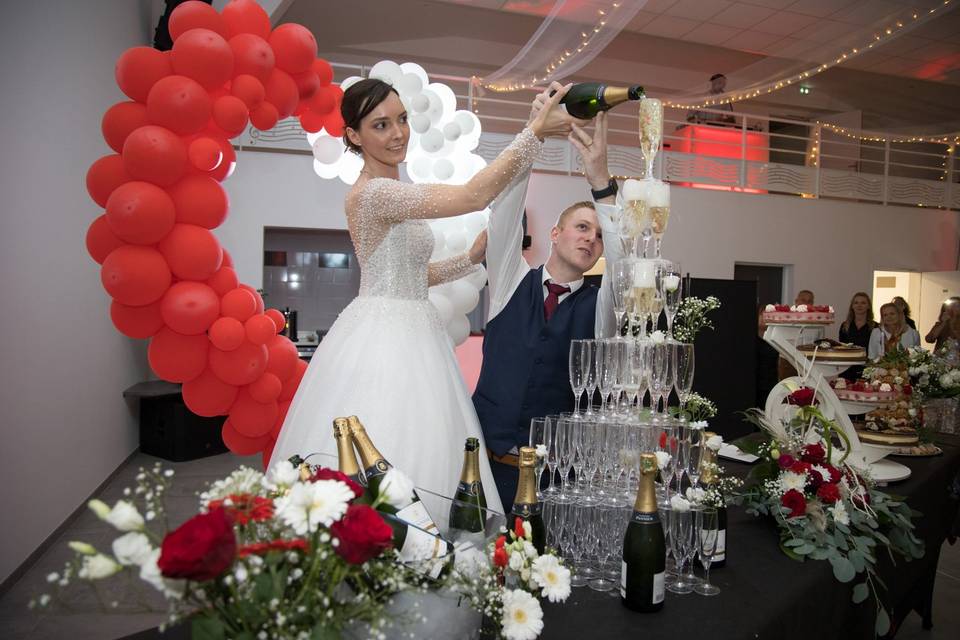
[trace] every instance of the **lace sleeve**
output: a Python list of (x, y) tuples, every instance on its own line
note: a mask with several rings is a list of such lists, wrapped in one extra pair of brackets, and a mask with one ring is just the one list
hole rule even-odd
[(477, 266), (471, 263), (469, 252), (464, 253), (441, 260), (432, 262), (428, 266), (428, 286), (434, 286), (459, 279), (477, 270)]
[(430, 219), (450, 217), (484, 209), (518, 175), (530, 168), (540, 151), (542, 144), (529, 128), (525, 128), (514, 139), (493, 161), (463, 185), (421, 184), (402, 183), (395, 180), (378, 178), (369, 181), (364, 189), (365, 201), (361, 209), (379, 222), (393, 223), (408, 219)]

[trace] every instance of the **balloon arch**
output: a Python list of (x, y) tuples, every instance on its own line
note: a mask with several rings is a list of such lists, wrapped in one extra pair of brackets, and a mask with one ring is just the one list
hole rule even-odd
[(165, 53), (148, 47), (134, 47), (122, 53), (114, 69), (119, 87), (129, 100), (110, 106), (102, 120), (103, 139), (114, 152), (93, 162), (85, 179), (90, 197), (106, 211), (90, 225), (85, 239), (88, 252), (101, 267), (101, 282), (112, 299), (110, 315), (115, 327), (127, 337), (149, 339), (148, 360), (159, 378), (183, 384), (183, 397), (188, 409), (201, 416), (227, 415), (221, 434), (230, 451), (242, 455), (261, 453), (267, 462), (290, 403), (306, 368), (293, 343), (280, 333), (285, 325), (281, 312), (266, 308), (255, 288), (239, 282), (230, 256), (211, 232), (227, 218), (228, 198), (220, 182), (230, 175), (237, 158), (229, 141), (251, 124), (262, 131), (272, 129), (279, 119), (297, 115), (306, 131), (342, 136), (343, 122), (338, 111), (343, 91), (332, 83), (333, 71), (328, 62), (317, 58), (317, 43), (309, 30), (299, 24), (283, 24), (272, 30), (267, 13), (253, 0), (231, 0), (220, 13), (204, 2), (186, 1), (173, 12), (168, 23), (174, 47)]

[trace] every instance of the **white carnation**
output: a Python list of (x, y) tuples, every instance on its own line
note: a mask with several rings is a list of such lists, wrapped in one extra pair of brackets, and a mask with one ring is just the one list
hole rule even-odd
[(664, 344), (666, 340), (666, 336), (664, 332), (660, 330), (657, 330), (650, 334), (650, 339), (653, 344)]
[(789, 471), (783, 471), (779, 478), (781, 493), (785, 493), (792, 489), (803, 492), (807, 481), (806, 474), (800, 474)]

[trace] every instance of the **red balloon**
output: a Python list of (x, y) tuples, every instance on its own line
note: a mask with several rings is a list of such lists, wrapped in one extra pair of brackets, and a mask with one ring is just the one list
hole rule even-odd
[(269, 434), (254, 438), (248, 437), (240, 433), (233, 424), (229, 418), (224, 422), (221, 433), (222, 439), (229, 450), (236, 455), (241, 456), (247, 456), (254, 455), (263, 451), (272, 446), (273, 440)]
[(265, 83), (266, 101), (275, 106), (280, 118), (285, 118), (291, 115), (298, 105), (300, 98), (296, 84), (289, 74), (279, 69), (274, 69)]
[(163, 127), (148, 125), (137, 129), (130, 133), (124, 144), (122, 155), (124, 168), (133, 179), (144, 180), (164, 187), (173, 184), (183, 176), (187, 166), (187, 149), (182, 139), (171, 131)]
[(317, 75), (320, 82), (321, 86), (326, 86), (331, 84), (334, 76), (334, 72), (331, 65), (325, 60), (321, 58), (316, 58), (312, 64), (312, 69)]
[(186, 382), (199, 376), (205, 370), (209, 346), (209, 343), (205, 335), (182, 335), (167, 327), (163, 327), (150, 341), (148, 349), (148, 359), (151, 367), (159, 378), (172, 382)]
[(168, 55), (151, 47), (137, 46), (126, 50), (117, 61), (115, 68), (115, 77), (118, 85), (123, 93), (137, 102), (145, 103), (150, 89), (158, 80), (173, 73)]
[(210, 229), (218, 227), (226, 218), (228, 209), (228, 201), (227, 194), (218, 182), (211, 177), (198, 175), (192, 175), (186, 177), (171, 187), (167, 191), (174, 204), (177, 222), (193, 224)]
[(222, 181), (231, 175), (236, 165), (236, 154), (230, 142), (222, 137), (214, 138), (220, 146), (221, 151), (223, 155), (223, 159), (218, 167), (208, 174), (209, 176), (218, 181)]
[(172, 67), (176, 73), (192, 78), (208, 89), (216, 89), (232, 78), (234, 65), (234, 55), (230, 46), (222, 36), (212, 30), (199, 28), (189, 30), (182, 34), (174, 43), (171, 54)]
[(111, 251), (119, 247), (124, 245), (124, 242), (114, 234), (104, 214), (95, 219), (88, 229), (85, 241), (88, 252), (91, 256), (98, 264), (102, 264)]
[(255, 109), (261, 105), (265, 97), (265, 90), (262, 82), (252, 75), (247, 74), (243, 74), (235, 77), (231, 85), (231, 93), (242, 100), (249, 110)]
[(325, 117), (324, 126), (328, 134), (334, 137), (339, 137), (343, 135), (345, 124), (339, 111), (340, 110), (335, 110)]
[(256, 314), (246, 320), (244, 324), (247, 340), (255, 344), (266, 344), (272, 337), (276, 335), (276, 326), (273, 320), (267, 316), (262, 314)]
[(319, 89), (309, 101), (310, 108), (319, 115), (326, 115), (333, 111), (337, 104), (337, 94), (329, 87), (325, 87)]
[(230, 317), (220, 317), (211, 325), (208, 333), (211, 343), (217, 348), (223, 351), (232, 351), (238, 348), (244, 341), (246, 337), (244, 326), (240, 321)]
[(119, 186), (133, 179), (126, 171), (122, 156), (115, 154), (111, 154), (96, 160), (91, 166), (86, 175), (86, 185), (89, 195), (100, 206), (104, 208), (111, 193)]
[(160, 310), (160, 301), (142, 306), (129, 306), (113, 301), (110, 308), (110, 315), (114, 325), (121, 333), (129, 337), (139, 339), (149, 338), (155, 335), (165, 325)]
[(308, 99), (313, 96), (320, 87), (320, 79), (314, 71), (311, 69), (304, 72), (291, 75), (298, 88), (299, 95), (301, 100)]
[(280, 332), (286, 327), (286, 320), (282, 312), (276, 309), (267, 309), (264, 314), (273, 321), (275, 326), (275, 334)]
[(250, 384), (262, 375), (267, 368), (268, 350), (266, 346), (244, 342), (236, 349), (229, 351), (224, 351), (212, 346), (209, 353), (210, 368), (222, 381), (238, 386)]
[(218, 167), (223, 161), (223, 155), (220, 144), (214, 139), (207, 137), (199, 137), (191, 142), (188, 147), (188, 155), (191, 165), (199, 171), (208, 172), (212, 171)]
[(264, 470), (266, 470), (272, 457), (276, 441), (275, 439), (271, 439), (269, 443), (263, 450), (261, 454), (261, 462)]
[(166, 261), (160, 252), (153, 248), (133, 245), (123, 245), (110, 253), (103, 262), (101, 270), (101, 281), (108, 294), (122, 304), (133, 306), (143, 306), (159, 300), (171, 284), (171, 273)]
[(172, 75), (159, 80), (150, 91), (147, 100), (147, 114), (152, 122), (182, 135), (192, 134), (201, 130), (209, 121), (212, 111), (212, 102), (206, 90), (196, 81), (183, 75)]
[(276, 107), (272, 104), (268, 102), (264, 102), (257, 108), (251, 111), (250, 116), (251, 124), (256, 128), (262, 131), (267, 131), (273, 128), (279, 119), (279, 114)]
[(231, 256), (228, 250), (223, 249), (223, 261), (222, 265), (228, 267), (235, 268), (235, 266)]
[(269, 42), (274, 51), (278, 67), (289, 73), (300, 73), (310, 69), (317, 54), (317, 43), (312, 33), (301, 25), (293, 23), (285, 23), (275, 28), (269, 37)]
[(222, 250), (216, 237), (207, 229), (196, 225), (177, 223), (166, 237), (159, 243), (157, 247), (169, 264), (171, 272), (178, 278), (188, 280), (206, 280), (220, 268), (222, 260)]
[(273, 373), (264, 373), (262, 376), (245, 388), (255, 402), (266, 403), (276, 401), (281, 391), (282, 385), (281, 381)]
[(226, 415), (237, 397), (238, 387), (223, 382), (207, 367), (199, 376), (183, 384), (182, 393), (185, 405), (195, 414), (206, 417), (211, 417), (219, 415)]
[(108, 199), (105, 214), (111, 229), (120, 239), (134, 244), (145, 245), (155, 244), (168, 234), (173, 227), (176, 219), (174, 204), (168, 193), (150, 182), (132, 181), (119, 186)]
[(265, 345), (269, 352), (269, 361), (267, 366), (267, 370), (277, 376), (281, 381), (285, 381), (294, 373), (299, 356), (295, 345), (285, 336), (276, 335)]
[(212, 276), (206, 282), (219, 296), (223, 296), (230, 291), (238, 287), (239, 281), (236, 273), (233, 268), (225, 266), (221, 266), (221, 268)]
[(223, 9), (222, 16), (227, 26), (229, 36), (233, 37), (241, 33), (250, 33), (265, 39), (269, 37), (271, 28), (269, 16), (263, 8), (253, 0), (232, 0)]
[(295, 364), (293, 372), (287, 380), (283, 381), (281, 393), (279, 397), (279, 401), (288, 401), (292, 400), (308, 367), (307, 362), (298, 358)]
[(118, 153), (122, 151), (123, 144), (129, 134), (134, 130), (149, 123), (146, 107), (142, 103), (126, 101), (114, 105), (105, 113), (101, 122), (101, 129), (104, 139), (111, 148)]
[(291, 403), (288, 401), (280, 401), (278, 404), (278, 415), (275, 421), (270, 434), (274, 441), (277, 439), (281, 431)]
[(245, 322), (248, 318), (257, 313), (257, 304), (254, 296), (249, 290), (239, 287), (225, 294), (221, 300), (221, 311), (222, 315), (233, 318), (241, 322)]
[(227, 24), (223, 17), (209, 4), (195, 0), (189, 0), (177, 6), (169, 17), (168, 28), (171, 38), (174, 42), (184, 33), (190, 30), (199, 28), (211, 30), (224, 37), (228, 36)]
[(161, 301), (161, 313), (165, 324), (175, 331), (185, 335), (194, 335), (206, 332), (219, 316), (220, 300), (215, 291), (207, 285), (199, 282), (187, 281), (182, 281), (174, 284), (168, 289)]
[(259, 314), (263, 314), (265, 309), (264, 302), (259, 292), (255, 288), (248, 284), (243, 283), (239, 284), (239, 288), (244, 289), (251, 293), (255, 299), (256, 305), (255, 313)]
[(234, 56), (234, 74), (238, 76), (243, 75), (250, 75), (262, 83), (267, 81), (275, 66), (275, 56), (273, 50), (265, 39), (252, 34), (240, 34), (231, 38), (229, 44)]
[(317, 133), (324, 127), (324, 116), (318, 114), (312, 110), (306, 109), (298, 118), (302, 128), (307, 132), (312, 133)]
[(249, 115), (249, 110), (244, 101), (237, 97), (230, 95), (218, 98), (215, 102), (213, 108), (213, 118), (215, 123), (231, 138), (235, 137), (243, 132), (247, 126)]
[(242, 435), (253, 438), (269, 435), (279, 412), (279, 408), (276, 401), (266, 403), (256, 402), (245, 389), (241, 389), (229, 413), (229, 419), (238, 432)]

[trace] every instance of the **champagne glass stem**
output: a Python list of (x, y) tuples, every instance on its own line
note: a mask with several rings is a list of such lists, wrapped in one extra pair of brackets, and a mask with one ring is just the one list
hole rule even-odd
[(662, 234), (657, 234), (655, 238), (655, 257), (660, 258), (661, 256)]
[(580, 416), (580, 398), (582, 393), (582, 389), (579, 393), (576, 389), (574, 389), (575, 401), (575, 407), (574, 416)]

